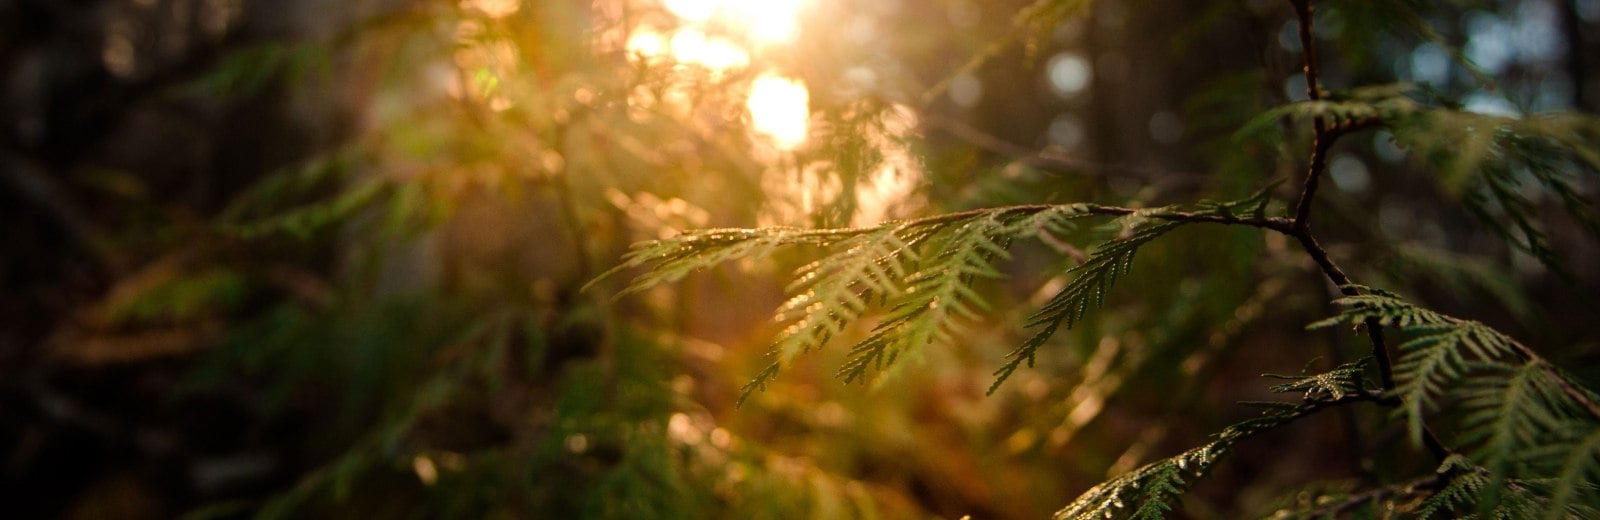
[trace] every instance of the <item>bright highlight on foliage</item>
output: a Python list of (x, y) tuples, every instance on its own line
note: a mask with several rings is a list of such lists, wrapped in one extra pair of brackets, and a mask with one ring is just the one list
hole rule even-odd
[(809, 124), (809, 93), (807, 87), (800, 81), (768, 74), (757, 78), (752, 84), (747, 104), (752, 120), (752, 126), (755, 131), (772, 139), (779, 148), (792, 149), (806, 141)]

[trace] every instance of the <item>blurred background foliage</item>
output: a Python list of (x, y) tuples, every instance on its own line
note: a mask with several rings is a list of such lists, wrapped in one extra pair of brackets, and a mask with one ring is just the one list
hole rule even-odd
[[(328, 517), (699, 518), (1039, 518), (1111, 475), (1203, 442), (1207, 433), (1256, 412), (1235, 402), (1269, 397), (1261, 372), (1314, 372), (1355, 360), (1363, 350), (1347, 335), (1302, 329), (1333, 312), (1334, 293), (1292, 244), (1253, 231), (1201, 228), (1149, 245), (1102, 313), (1058, 339), (991, 397), (984, 394), (1030, 312), (1092, 240), (1118, 231), (1089, 229), (1063, 243), (1024, 247), (1004, 266), (1012, 280), (984, 286), (996, 318), (973, 326), (957, 347), (929, 349), (866, 386), (838, 383), (839, 348), (803, 359), (736, 411), (737, 391), (763, 367), (787, 273), (809, 259), (804, 250), (707, 272), (613, 302), (617, 279), (579, 290), (637, 241), (702, 227), (844, 226), (1007, 203), (1092, 201), (1137, 206), (1240, 197), (1299, 170), (1310, 140), (1281, 124), (1249, 125), (1263, 111), (1306, 96), (1292, 11), (1285, 1), (1144, 2), (916, 0), (734, 2), (705, 0), (282, 0), (0, 0), (0, 281), (0, 491), (7, 518)], [(1364, 280), (1511, 333), (1590, 382), (1600, 375), (1596, 245), (1545, 184), (1511, 181), (1540, 217), (1549, 255), (1506, 245), (1486, 219), (1474, 219), (1460, 176), (1432, 176), (1429, 161), (1461, 150), (1455, 141), (1378, 131), (1356, 134), (1335, 149), (1319, 224), (1331, 251)], [(1320, 1), (1317, 36), (1329, 88), (1404, 82), (1475, 114), (1514, 115), (1600, 107), (1600, 4), (1579, 0), (1492, 0), (1445, 2)], [(1357, 410), (1311, 419), (1247, 444), (1183, 502), (1195, 519), (1268, 515), (1298, 490), (1347, 489), (1433, 469), (1373, 463), (1410, 450), (1399, 427), (1368, 435), (1383, 411)], [(1595, 177), (1573, 180), (1577, 193), (1593, 196)]]

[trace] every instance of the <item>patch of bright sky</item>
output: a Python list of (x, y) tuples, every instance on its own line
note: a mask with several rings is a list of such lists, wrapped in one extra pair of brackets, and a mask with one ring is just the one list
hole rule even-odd
[(1452, 63), (1449, 53), (1442, 46), (1429, 42), (1416, 47), (1410, 55), (1410, 66), (1411, 76), (1416, 82), (1423, 83), (1442, 84), (1448, 80)]
[(1489, 115), (1515, 117), (1522, 115), (1521, 111), (1511, 102), (1500, 96), (1483, 92), (1476, 92), (1466, 97), (1463, 101), (1463, 107), (1466, 111)]

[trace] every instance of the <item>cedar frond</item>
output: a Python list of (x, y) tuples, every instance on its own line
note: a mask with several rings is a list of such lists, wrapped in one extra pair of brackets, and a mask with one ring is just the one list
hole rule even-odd
[(1187, 223), (1206, 222), (1271, 226), (1264, 216), (1270, 189), (1264, 189), (1249, 198), (1228, 202), (1201, 202), (1187, 212), (1171, 207), (1137, 210), (1085, 204), (1014, 206), (952, 213), (861, 228), (812, 230), (783, 228), (701, 230), (636, 245), (620, 265), (598, 277), (596, 281), (626, 269), (645, 269), (621, 294), (626, 294), (681, 280), (690, 274), (734, 259), (761, 257), (782, 246), (810, 245), (830, 252), (799, 270), (787, 290), (790, 297), (776, 312), (775, 320), (788, 325), (773, 346), (773, 361), (741, 391), (740, 403), (753, 392), (764, 388), (793, 357), (825, 344), (877, 304), (887, 306), (888, 316), (850, 350), (839, 375), (848, 382), (862, 380), (870, 369), (882, 369), (904, 352), (935, 342), (950, 343), (960, 332), (963, 321), (977, 319), (989, 306), (973, 286), (978, 280), (1004, 277), (993, 262), (1009, 257), (1008, 249), (1015, 239), (1045, 236), (1048, 241), (1073, 229), (1075, 220), (1094, 215), (1118, 215), (1124, 236), (1099, 245), (1083, 264), (1068, 270), (1076, 278), (1029, 319), (1028, 326), (1042, 328), (1011, 354), (1009, 363), (996, 372), (995, 388), (1026, 361), (1031, 365), (1035, 351), (1061, 326), (1072, 327), (1092, 305), (1100, 305), (1117, 278), (1128, 271), (1137, 248), (1169, 231)]
[(1460, 420), (1462, 433), (1459, 443), (1474, 447), (1473, 458), (1489, 471), (1497, 482), (1506, 478), (1510, 470), (1510, 465), (1523, 455), (1522, 449), (1538, 445), (1542, 434), (1556, 428), (1561, 420), (1552, 409), (1540, 404), (1554, 402), (1560, 399), (1559, 391), (1553, 388), (1539, 368), (1531, 363), (1513, 368), (1496, 364), (1463, 383), (1458, 392), (1465, 415)]
[(1321, 118), (1333, 128), (1388, 122), (1410, 116), (1424, 109), (1424, 105), (1408, 96), (1415, 88), (1407, 84), (1396, 84), (1366, 87), (1336, 94), (1321, 100), (1310, 100), (1291, 103), (1270, 109), (1253, 118), (1233, 134), (1236, 140), (1252, 140), (1278, 127), (1284, 120), (1303, 121)]
[(649, 266), (649, 270), (639, 276), (617, 296), (622, 296), (665, 284), (674, 283), (693, 273), (736, 259), (764, 256), (779, 246), (806, 244), (810, 245), (827, 246), (873, 230), (874, 229), (810, 230), (780, 227), (753, 229), (712, 229), (691, 231), (668, 239), (646, 241), (635, 244), (630, 252), (623, 257), (623, 262), (598, 276), (584, 287), (589, 289), (597, 282), (624, 270)]
[[(1453, 402), (1460, 411), (1455, 430), (1460, 432), (1455, 441), (1471, 459), (1474, 471), (1461, 476), (1422, 505), (1418, 516), (1424, 518), (1439, 512), (1461, 513), (1465, 504), (1492, 513), (1488, 517), (1521, 518), (1582, 516), (1600, 506), (1600, 436), (1600, 424), (1583, 402), (1593, 394), (1575, 384), (1511, 338), (1481, 323), (1452, 317), (1409, 304), (1394, 295), (1360, 288), (1373, 293), (1335, 301), (1346, 308), (1339, 316), (1313, 324), (1313, 328), (1345, 324), (1361, 326), (1370, 318), (1385, 326), (1395, 326), (1415, 337), (1399, 346), (1402, 356), (1395, 367), (1396, 385), (1392, 396), (1401, 400), (1398, 413), (1405, 418), (1414, 442), (1420, 442), (1425, 416), (1437, 410), (1440, 403)], [(1550, 497), (1546, 504), (1532, 496)]]
[(1580, 189), (1579, 175), (1600, 173), (1600, 118), (1579, 113), (1556, 113), (1510, 116), (1476, 113), (1455, 108), (1412, 85), (1398, 84), (1366, 87), (1330, 94), (1326, 99), (1290, 103), (1264, 112), (1236, 132), (1236, 139), (1252, 139), (1278, 127), (1283, 120), (1304, 121), (1321, 117), (1334, 132), (1379, 125), (1390, 128), (1397, 144), (1410, 150), (1419, 161), (1435, 170), (1441, 189), (1473, 213), (1484, 226), (1507, 240), (1514, 247), (1538, 259), (1553, 272), (1571, 278), (1538, 216), (1537, 201), (1542, 193), (1551, 195), (1575, 223), (1593, 238), (1600, 239), (1600, 216), (1591, 197)]
[[(1273, 402), (1253, 403), (1266, 409), (1260, 416), (1232, 425), (1214, 435), (1214, 440), (1206, 445), (1189, 450), (1179, 455), (1151, 463), (1102, 483), (1088, 490), (1053, 516), (1056, 520), (1116, 518), (1155, 519), (1163, 518), (1180, 496), (1189, 489), (1193, 482), (1184, 478), (1197, 479), (1203, 477), (1241, 441), (1279, 427), (1343, 401), (1337, 400), (1309, 400), (1302, 403)], [(1347, 365), (1326, 380), (1348, 380), (1352, 377)]]
[(1395, 326), (1418, 335), (1397, 347), (1402, 354), (1394, 369), (1397, 383), (1394, 393), (1402, 401), (1401, 410), (1407, 421), (1410, 434), (1414, 442), (1421, 444), (1425, 414), (1437, 409), (1437, 398), (1471, 370), (1473, 361), (1492, 361), (1515, 357), (1511, 339), (1478, 322), (1458, 319), (1415, 306), (1390, 294), (1370, 294), (1341, 298), (1334, 302), (1346, 308), (1339, 316), (1311, 324), (1312, 329), (1344, 324), (1359, 326), (1372, 319), (1385, 326)]
[[(836, 251), (797, 270), (796, 279), (788, 288), (789, 298), (776, 312), (775, 321), (789, 324), (772, 347), (773, 362), (741, 389), (740, 403), (766, 386), (795, 356), (823, 345), (865, 314), (876, 302), (885, 305), (889, 315), (852, 348), (838, 373), (847, 383), (864, 379), (869, 370), (884, 368), (906, 351), (931, 343), (950, 343), (961, 331), (961, 323), (989, 310), (989, 305), (973, 286), (978, 280), (1003, 278), (993, 261), (1010, 257), (1007, 250), (1014, 239), (1071, 232), (1073, 220), (1091, 215), (1085, 204), (996, 209), (945, 215), (855, 230), (846, 238), (829, 243), (816, 242)], [(830, 239), (847, 230), (813, 232), (806, 240)]]
[(1577, 435), (1561, 436), (1559, 441), (1552, 444), (1558, 454), (1564, 452), (1563, 462), (1550, 495), (1550, 505), (1543, 518), (1552, 519), (1564, 517), (1568, 512), (1600, 515), (1600, 508), (1595, 497), (1600, 496), (1600, 429), (1591, 424), (1576, 423), (1562, 429)]
[(778, 373), (781, 367), (800, 354), (820, 347), (869, 310), (873, 301), (899, 294), (902, 290), (902, 281), (916, 266), (918, 245), (934, 231), (905, 225), (887, 225), (852, 237), (838, 244), (839, 251), (796, 270), (796, 278), (787, 289), (790, 298), (776, 310), (774, 321), (789, 323), (773, 346), (772, 354), (776, 359), (753, 380), (741, 389), (740, 404), (755, 391), (763, 389)]
[(971, 286), (976, 279), (999, 279), (1005, 276), (992, 265), (995, 260), (1009, 258), (1008, 250), (1012, 236), (1005, 232), (1011, 228), (1002, 216), (990, 213), (977, 216), (957, 226), (930, 246), (931, 258), (903, 280), (904, 288), (891, 304), (889, 316), (873, 329), (870, 335), (851, 349), (839, 374), (847, 383), (864, 378), (868, 369), (879, 369), (895, 360), (900, 353), (934, 342), (948, 343), (959, 330), (959, 320), (974, 320), (980, 318), (979, 311), (990, 311), (989, 303)]
[[(1537, 483), (1525, 481), (1502, 481), (1497, 483), (1486, 469), (1475, 465), (1465, 457), (1455, 455), (1446, 459), (1435, 472), (1447, 480), (1444, 486), (1418, 504), (1408, 517), (1423, 520), (1434, 518), (1485, 518), (1499, 520), (1515, 520), (1538, 517), (1548, 506), (1542, 503)], [(1484, 501), (1489, 493), (1497, 493), (1502, 498), (1492, 501)]]
[(1358, 61), (1363, 56), (1384, 55), (1376, 51), (1375, 42), (1397, 37), (1408, 39), (1414, 38), (1431, 43), (1445, 50), (1451, 59), (1487, 90), (1495, 90), (1494, 78), (1465, 55), (1460, 46), (1454, 44), (1429, 24), (1428, 15), (1437, 14), (1439, 7), (1448, 3), (1422, 0), (1405, 0), (1376, 2), (1364, 0), (1333, 0), (1319, 3), (1319, 7), (1326, 16), (1334, 17), (1346, 37), (1339, 41), (1346, 61)]
[(1068, 275), (1077, 275), (1028, 320), (1027, 327), (1042, 327), (1008, 356), (1010, 360), (995, 372), (996, 379), (987, 392), (992, 393), (1022, 365), (1033, 366), (1035, 353), (1063, 324), (1068, 330), (1093, 306), (1101, 306), (1107, 292), (1120, 276), (1128, 272), (1138, 248), (1185, 223), (1173, 221), (1161, 221), (1144, 225), (1133, 224), (1132, 233), (1125, 237), (1105, 242), (1098, 246), (1083, 263), (1068, 270)]
[(1269, 389), (1276, 393), (1303, 392), (1302, 399), (1308, 401), (1336, 400), (1370, 391), (1365, 375), (1367, 368), (1365, 361), (1341, 365), (1328, 372), (1309, 376), (1290, 376), (1267, 374), (1266, 377), (1291, 380), (1291, 382), (1274, 386)]

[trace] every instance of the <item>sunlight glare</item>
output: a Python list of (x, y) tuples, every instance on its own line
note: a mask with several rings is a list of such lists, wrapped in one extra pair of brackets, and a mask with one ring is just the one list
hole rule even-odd
[(515, 13), (520, 10), (520, 0), (465, 0), (460, 3), (465, 8), (476, 9), (489, 18), (502, 18)]
[(723, 22), (745, 33), (754, 44), (777, 44), (791, 42), (798, 32), (800, 14), (805, 5), (805, 0), (663, 0), (663, 6), (681, 21), (694, 25)]
[(667, 42), (664, 36), (652, 26), (646, 25), (641, 25), (632, 32), (626, 43), (626, 49), (629, 54), (641, 56), (648, 60), (663, 56), (667, 49)]
[(752, 39), (759, 43), (783, 43), (791, 41), (798, 32), (800, 10), (804, 7), (804, 0), (765, 0), (763, 1), (729, 1), (724, 5), (732, 11), (739, 24), (745, 28)]
[(770, 74), (764, 74), (752, 83), (747, 105), (751, 114), (753, 127), (756, 132), (768, 136), (781, 149), (792, 149), (803, 143), (807, 139), (809, 120), (809, 91), (803, 82)]
[(681, 29), (672, 36), (670, 43), (673, 56), (679, 63), (700, 65), (715, 72), (721, 72), (747, 66), (749, 62), (749, 55), (744, 49), (725, 38), (717, 37), (709, 37), (704, 33), (695, 29)]
[(691, 22), (704, 22), (710, 19), (722, 2), (718, 0), (664, 0), (664, 7), (680, 19)]

